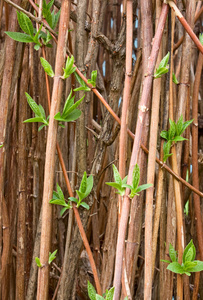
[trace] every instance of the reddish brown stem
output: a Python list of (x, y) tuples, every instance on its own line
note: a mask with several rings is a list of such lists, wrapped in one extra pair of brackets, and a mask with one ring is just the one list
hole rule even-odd
[[(164, 28), (165, 23), (169, 8), (167, 4), (163, 4), (160, 18), (156, 33), (154, 39), (151, 54), (149, 61), (148, 70), (145, 76), (143, 87), (143, 91), (141, 99), (140, 104), (137, 123), (135, 136), (131, 158), (129, 170), (127, 183), (130, 184), (132, 183), (132, 176), (134, 167), (137, 161), (138, 151), (140, 147), (141, 136), (146, 113), (149, 105), (148, 101), (151, 90), (153, 78), (153, 73), (156, 62)], [(120, 293), (121, 284), (122, 266), (124, 247), (125, 241), (125, 237), (130, 206), (130, 200), (128, 196), (130, 191), (128, 188), (126, 191), (123, 202), (121, 217), (118, 235), (116, 255), (115, 269), (114, 282), (115, 289), (114, 300), (119, 299)]]
[[(193, 122), (192, 131), (192, 173), (193, 183), (194, 187), (199, 188), (199, 183), (198, 162), (198, 98), (201, 76), (203, 61), (203, 55), (199, 54), (197, 65), (195, 80), (194, 84), (192, 110), (192, 116), (194, 120)], [(201, 260), (203, 260), (203, 241), (202, 222), (201, 218), (200, 197), (196, 194), (194, 194), (194, 202), (195, 216), (197, 231), (197, 237)]]

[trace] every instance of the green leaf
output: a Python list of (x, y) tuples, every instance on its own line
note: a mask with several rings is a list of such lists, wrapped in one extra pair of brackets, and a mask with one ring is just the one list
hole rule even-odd
[(87, 179), (87, 184), (85, 193), (84, 198), (86, 198), (90, 193), (93, 187), (93, 177), (91, 174)]
[(172, 244), (169, 244), (169, 255), (172, 262), (177, 262), (177, 253), (175, 249), (173, 248)]
[(54, 118), (56, 120), (63, 122), (70, 122), (74, 121), (79, 118), (82, 112), (80, 110), (76, 109), (74, 111), (69, 114), (66, 118), (67, 119), (65, 119), (61, 117), (60, 118), (60, 113), (56, 114)]
[(172, 74), (172, 79), (175, 84), (179, 84), (179, 83), (175, 75), (175, 73)]
[(28, 35), (23, 33), (17, 32), (7, 32), (9, 31), (5, 32), (9, 37), (16, 41), (25, 43), (29, 43), (33, 42), (33, 39)]
[(28, 93), (25, 93), (28, 103), (30, 107), (37, 116), (41, 116), (41, 112), (39, 106), (37, 104)]
[(187, 271), (192, 272), (199, 272), (203, 271), (203, 262), (198, 260), (196, 260), (192, 262), (197, 262), (197, 265)]
[(96, 300), (96, 291), (92, 284), (88, 281), (88, 295), (91, 300)]
[(140, 180), (140, 170), (138, 165), (137, 163), (134, 167), (133, 171), (132, 180), (132, 186), (134, 191), (136, 191)]
[(164, 161), (165, 163), (168, 158), (169, 157), (173, 155), (172, 153), (170, 154), (164, 154), (163, 162)]
[(88, 88), (86, 84), (76, 72), (74, 72), (74, 74), (76, 78), (76, 79), (79, 83), (79, 84), (82, 86), (73, 90), (75, 91), (83, 90), (86, 91), (91, 91), (91, 90), (89, 87)]
[(51, 66), (43, 57), (40, 57), (40, 60), (45, 72), (51, 77), (55, 77), (53, 76), (55, 75)]
[(177, 122), (176, 127), (176, 136), (180, 136), (181, 134), (182, 129), (183, 125), (183, 117), (182, 114)]
[(107, 185), (115, 188), (119, 190), (122, 190), (122, 186), (118, 183), (114, 182), (107, 182), (104, 184), (108, 184)]
[(88, 204), (84, 202), (81, 202), (80, 205), (81, 206), (88, 210), (90, 209), (88, 208), (90, 208)]
[(194, 260), (196, 255), (196, 251), (195, 247), (193, 243), (193, 240), (191, 240), (185, 248), (183, 253), (183, 257), (182, 260), (184, 264), (188, 261), (190, 262)]
[(63, 110), (62, 117), (62, 118), (66, 119), (80, 104), (84, 98), (85, 96), (85, 95), (74, 104), (69, 108), (65, 108), (67, 109), (64, 111)]
[(190, 273), (191, 268), (194, 268), (197, 264), (197, 262), (186, 261), (183, 265), (184, 271), (189, 271)]
[(46, 119), (46, 117), (44, 109), (42, 106), (42, 105), (39, 104), (38, 106), (40, 111), (40, 114), (45, 121)]
[(87, 184), (87, 175), (86, 171), (85, 171), (82, 178), (79, 190), (79, 192), (84, 193), (86, 192)]
[(191, 120), (189, 120), (183, 123), (182, 129), (180, 134), (182, 134), (187, 127), (195, 120), (193, 119)]
[(169, 154), (172, 142), (170, 141), (166, 142), (165, 141), (163, 147), (164, 157), (164, 163), (168, 157), (172, 155), (173, 154)]
[(161, 76), (167, 73), (168, 73), (169, 69), (164, 67), (164, 68), (157, 69), (154, 75), (155, 79), (160, 78), (161, 78)]
[(199, 39), (202, 45), (203, 45), (203, 33), (200, 33), (199, 35)]
[(68, 199), (73, 202), (78, 203), (78, 199), (74, 197), (69, 197)]
[(105, 300), (113, 300), (114, 293), (114, 289), (116, 288), (112, 287), (106, 294), (106, 296)]
[(133, 187), (130, 185), (126, 184), (122, 184), (122, 187), (128, 188), (132, 190), (133, 190)]
[(140, 186), (139, 186), (136, 191), (136, 193), (138, 193), (149, 188), (153, 186), (152, 184), (144, 184)]
[(33, 33), (34, 31), (32, 23), (28, 16), (21, 12), (17, 12), (17, 14), (18, 22), (22, 30), (26, 33), (32, 37), (33, 37)]
[(97, 74), (97, 70), (93, 70), (91, 73), (91, 79), (87, 79), (89, 80), (87, 82), (91, 84), (92, 84), (93, 87), (97, 86), (96, 85)]
[(167, 54), (161, 61), (158, 68), (167, 67), (167, 65), (169, 60), (170, 54), (170, 52), (167, 53)]
[(51, 0), (50, 2), (46, 4), (47, 11), (48, 10), (50, 10), (54, 2), (54, 0)]
[[(62, 216), (65, 212), (66, 211), (69, 209), (68, 207), (63, 207), (60, 212), (60, 216), (62, 217)], [(71, 208), (73, 207), (69, 207)]]
[(191, 273), (185, 271), (184, 274), (188, 275), (186, 276), (191, 276)]
[(66, 206), (66, 204), (65, 200), (59, 199), (52, 199), (48, 202), (51, 204), (59, 205), (64, 206)]
[(175, 136), (172, 141), (175, 142), (177, 142), (186, 140), (188, 139), (181, 137), (183, 136)]
[(59, 185), (58, 184), (57, 182), (57, 192), (60, 198), (60, 199), (64, 200), (64, 195)]
[(42, 265), (39, 258), (37, 257), (35, 257), (35, 260), (38, 267), (42, 267)]
[(1, 144), (3, 145), (0, 145), (0, 149), (1, 148), (5, 145)]
[(103, 300), (105, 299), (101, 296), (97, 294), (96, 295), (96, 300)]
[(127, 182), (128, 175), (127, 177), (126, 175), (122, 181), (122, 184), (126, 184)]
[(122, 182), (121, 177), (118, 170), (114, 164), (112, 165), (113, 169), (114, 177), (115, 182), (119, 184), (121, 186), (122, 186)]
[(49, 259), (48, 263), (51, 264), (51, 262), (57, 257), (55, 256), (57, 252), (57, 248), (53, 253), (49, 252)]
[(53, 24), (52, 25), (52, 29), (56, 29), (55, 28), (58, 22), (60, 16), (61, 10), (59, 10), (54, 16), (54, 20), (52, 20)]
[(37, 52), (40, 48), (40, 45), (38, 44), (37, 43), (34, 47), (34, 48)]
[(38, 40), (39, 40), (39, 36), (42, 28), (43, 26), (43, 24), (41, 24), (38, 31), (37, 32), (33, 39), (33, 40), (35, 43), (39, 43), (39, 47), (41, 45)]
[(36, 118), (31, 118), (23, 121), (23, 123), (30, 123), (35, 122), (39, 122), (43, 123), (43, 119), (40, 117)]
[(75, 72), (76, 68), (77, 67), (73, 67), (74, 59), (74, 57), (72, 56), (70, 57), (68, 57), (66, 61), (66, 65), (64, 70), (63, 68), (64, 72), (64, 76), (63, 74), (64, 79), (68, 78), (71, 74)]
[(164, 139), (168, 140), (168, 131), (164, 130), (162, 132), (161, 130), (160, 136)]
[(184, 271), (182, 266), (177, 262), (173, 262), (169, 264), (167, 268), (169, 270), (175, 273), (180, 274), (184, 274)]
[(172, 263), (168, 260), (165, 260), (161, 259), (160, 261), (163, 262), (171, 264), (169, 263)]
[(38, 128), (38, 132), (42, 130), (46, 125), (44, 124), (42, 125)]
[(171, 140), (174, 138), (176, 131), (176, 123), (169, 118), (170, 128), (168, 134), (168, 139)]

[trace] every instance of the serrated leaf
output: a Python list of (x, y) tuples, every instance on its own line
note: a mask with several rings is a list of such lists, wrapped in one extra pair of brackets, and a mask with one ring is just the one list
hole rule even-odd
[(49, 252), (49, 258), (48, 263), (51, 264), (51, 262), (57, 257), (55, 256), (58, 250), (57, 249), (52, 253)]
[(165, 139), (168, 140), (168, 131), (164, 130), (162, 132), (161, 130), (160, 136)]
[(45, 72), (51, 77), (55, 77), (53, 76), (55, 75), (51, 66), (43, 57), (40, 57), (40, 59), (42, 66), (43, 67)]
[(106, 297), (105, 300), (113, 300), (114, 292), (115, 288), (113, 287), (106, 293)]
[(48, 10), (50, 10), (54, 2), (54, 0), (51, 0), (50, 2), (46, 4), (47, 11)]
[(195, 247), (193, 243), (193, 240), (191, 240), (185, 248), (183, 253), (183, 257), (182, 260), (184, 264), (188, 261), (190, 262), (194, 260), (196, 255), (196, 251)]
[(179, 84), (179, 83), (175, 75), (175, 73), (172, 74), (172, 79), (175, 84)]
[(32, 23), (28, 16), (21, 12), (17, 12), (17, 14), (18, 22), (22, 30), (26, 33), (32, 37), (33, 37), (33, 32), (34, 32)]
[(169, 270), (175, 273), (180, 274), (184, 274), (184, 271), (182, 266), (177, 262), (173, 262), (169, 264), (167, 268)]
[(172, 244), (169, 244), (169, 255), (172, 262), (177, 262), (177, 253), (175, 249), (173, 248)]
[(170, 128), (168, 134), (168, 139), (171, 140), (174, 138), (176, 130), (176, 125), (174, 121), (172, 121), (169, 117)]
[(136, 189), (136, 193), (138, 193), (149, 188), (153, 186), (152, 184), (144, 184), (140, 186)]
[(80, 205), (81, 206), (86, 209), (89, 210), (89, 205), (87, 203), (83, 202), (81, 202)]
[(121, 177), (118, 170), (114, 164), (112, 165), (113, 169), (114, 177), (115, 182), (119, 184), (121, 186), (122, 186), (122, 182)]
[(7, 32), (9, 31), (5, 32), (9, 37), (16, 41), (25, 43), (29, 43), (33, 42), (33, 39), (28, 35), (23, 33), (17, 32)]
[(91, 300), (96, 300), (96, 291), (92, 284), (88, 281), (88, 295)]
[(203, 33), (200, 33), (199, 35), (199, 39), (202, 45), (203, 45)]
[(64, 195), (59, 185), (58, 184), (57, 182), (57, 192), (60, 198), (60, 199), (64, 200)]
[(137, 163), (134, 167), (133, 171), (132, 180), (132, 186), (134, 191), (136, 191), (137, 188), (140, 180), (140, 170), (138, 165)]
[(35, 260), (38, 267), (42, 267), (42, 265), (39, 258), (37, 257), (35, 257)]
[(28, 93), (25, 93), (28, 103), (30, 107), (36, 115), (41, 117), (41, 114), (39, 106), (37, 104)]
[(186, 140), (188, 139), (181, 137), (183, 136), (175, 136), (172, 141), (177, 142)]
[(176, 127), (176, 136), (180, 136), (181, 134), (182, 129), (183, 125), (183, 117), (182, 114), (177, 122)]

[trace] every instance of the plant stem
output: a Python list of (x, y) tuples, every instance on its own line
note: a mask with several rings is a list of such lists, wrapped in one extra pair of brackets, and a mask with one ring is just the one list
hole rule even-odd
[(60, 104), (62, 92), (63, 82), (61, 78), (65, 61), (66, 45), (66, 41), (68, 32), (68, 28), (70, 12), (70, 0), (63, 0), (59, 25), (59, 33), (56, 57), (55, 68), (55, 73), (53, 89), (52, 96), (52, 101), (49, 124), (47, 141), (45, 166), (44, 183), (43, 199), (42, 208), (42, 228), (41, 235), (40, 258), (43, 267), (39, 269), (38, 277), (38, 281), (37, 300), (44, 300), (48, 299), (49, 270), (48, 260), (49, 256), (49, 252), (51, 241), (52, 208), (52, 206), (48, 201), (52, 198), (54, 178), (55, 158), (55, 153), (57, 133), (57, 123), (54, 119), (55, 114), (59, 111)]
[[(143, 85), (143, 91), (140, 103), (140, 109), (138, 115), (135, 137), (133, 147), (130, 164), (127, 183), (131, 185), (132, 181), (132, 176), (133, 170), (137, 160), (138, 151), (140, 147), (140, 143), (145, 116), (147, 110), (149, 105), (148, 100), (152, 85), (153, 73), (160, 45), (164, 27), (169, 8), (167, 4), (163, 4), (162, 9), (161, 15), (159, 20), (159, 24), (154, 38), (151, 54), (148, 67), (148, 71), (145, 77)], [(121, 282), (122, 268), (123, 255), (126, 231), (129, 212), (130, 206), (130, 200), (128, 196), (129, 192), (131, 192), (127, 188), (126, 191), (123, 202), (121, 217), (118, 235), (116, 255), (115, 270), (114, 281), (115, 291), (114, 296), (114, 300), (118, 300), (120, 295)]]

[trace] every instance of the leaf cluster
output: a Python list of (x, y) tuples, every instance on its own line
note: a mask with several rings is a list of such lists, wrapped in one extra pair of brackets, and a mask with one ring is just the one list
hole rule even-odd
[(76, 73), (78, 72), (74, 72), (74, 74), (76, 78), (76, 79), (80, 85), (80, 87), (74, 89), (74, 91), (83, 91), (87, 92), (92, 90), (86, 85), (86, 84), (82, 78)]
[(181, 115), (179, 119), (176, 123), (170, 119), (169, 118), (170, 127), (168, 131), (165, 130), (161, 132), (160, 136), (164, 139), (168, 140), (166, 141), (168, 142), (164, 142), (163, 148), (164, 154), (164, 159), (163, 157), (164, 162), (166, 161), (168, 157), (172, 155), (172, 153), (170, 153), (170, 149), (172, 145), (172, 143), (175, 143), (181, 141), (188, 140), (184, 138), (181, 135), (184, 131), (193, 121), (193, 119), (185, 122), (183, 122), (183, 116)]
[(203, 270), (203, 262), (195, 259), (196, 254), (196, 250), (192, 240), (191, 240), (184, 250), (183, 256), (182, 259), (182, 264), (178, 264), (178, 259), (177, 252), (170, 243), (169, 248), (169, 255), (172, 262), (171, 262), (167, 260), (160, 260), (167, 263), (169, 263), (167, 269), (175, 273), (180, 274), (185, 274), (189, 276), (191, 275), (191, 272), (199, 272)]
[(88, 295), (91, 300), (113, 300), (114, 292), (114, 287), (113, 287), (108, 291), (107, 289), (106, 292), (103, 296), (105, 297), (103, 297), (97, 294), (95, 289), (92, 284), (88, 281)]
[(64, 72), (63, 77), (64, 79), (68, 78), (71, 74), (75, 72), (76, 68), (77, 67), (73, 67), (74, 61), (74, 57), (72, 56), (70, 57), (68, 57), (66, 61), (66, 65), (64, 69), (63, 67)]
[(170, 55), (170, 52), (168, 52), (166, 56), (162, 59), (157, 69), (156, 70), (155, 74), (154, 72), (154, 77), (155, 79), (159, 78), (164, 74), (168, 73), (169, 69), (169, 65), (168, 63)]
[(46, 118), (45, 112), (43, 107), (39, 104), (38, 106), (37, 104), (28, 93), (25, 93), (28, 103), (30, 107), (35, 114), (35, 118), (31, 118), (24, 121), (23, 123), (38, 122), (40, 122), (44, 124), (40, 126), (38, 130), (39, 132), (44, 126), (48, 126), (49, 124), (49, 116)]
[(40, 34), (43, 24), (42, 26), (42, 23), (38, 31), (36, 33), (36, 29), (34, 29), (32, 22), (29, 17), (25, 14), (21, 12), (17, 12), (17, 16), (19, 25), (20, 27), (25, 33), (17, 32), (5, 32), (9, 37), (16, 41), (26, 43), (35, 43), (35, 50), (37, 50), (43, 45), (39, 42)]
[(76, 190), (76, 192), (78, 196), (79, 199), (78, 199), (74, 197), (69, 197), (69, 200), (75, 202), (77, 208), (81, 206), (88, 210), (89, 210), (89, 205), (85, 202), (83, 201), (90, 193), (92, 189), (93, 185), (93, 177), (91, 174), (88, 178), (86, 172), (84, 172), (80, 185), (79, 190)]
[[(72, 97), (72, 89), (68, 97), (65, 102), (62, 114), (59, 111), (54, 117), (54, 119), (61, 122), (70, 122), (75, 120), (79, 118), (81, 114), (81, 111), (78, 109), (77, 108), (82, 101), (84, 99), (85, 95), (75, 103), (74, 104), (74, 100), (75, 96)], [(65, 126), (60, 124), (58, 125), (61, 125), (63, 127)]]
[(86, 81), (94, 87), (96, 87), (97, 74), (97, 70), (93, 70), (91, 73), (91, 79), (89, 79)]
[(122, 180), (117, 168), (115, 167), (117, 166), (113, 165), (114, 178), (115, 182), (106, 182), (106, 184), (115, 188), (119, 191), (117, 192), (115, 192), (122, 196), (124, 196), (126, 188), (129, 188), (131, 191), (129, 197), (132, 198), (136, 195), (140, 195), (138, 193), (152, 186), (152, 184), (146, 184), (139, 186), (140, 176), (140, 170), (138, 165), (136, 164), (133, 170), (133, 172), (132, 185), (130, 185), (126, 184), (127, 180), (127, 176)]
[[(56, 254), (58, 250), (56, 249), (53, 253), (49, 252), (49, 257), (48, 264), (52, 264), (50, 263), (56, 258)], [(37, 266), (41, 268), (42, 267), (44, 266), (42, 265), (40, 260), (39, 257), (35, 257), (35, 259)]]
[(42, 5), (42, 14), (43, 16), (46, 20), (49, 25), (52, 29), (56, 29), (55, 28), (58, 22), (60, 14), (60, 9), (55, 15), (54, 10), (52, 11), (51, 12), (52, 5), (53, 7), (54, 0), (49, 1), (51, 2), (46, 3), (46, 0), (43, 0)]
[(66, 200), (64, 197), (64, 195), (60, 187), (57, 182), (57, 191), (53, 191), (53, 197), (49, 202), (50, 204), (54, 204), (63, 206), (62, 210), (60, 211), (60, 215), (62, 216), (66, 210), (71, 209), (72, 207), (71, 202)]

